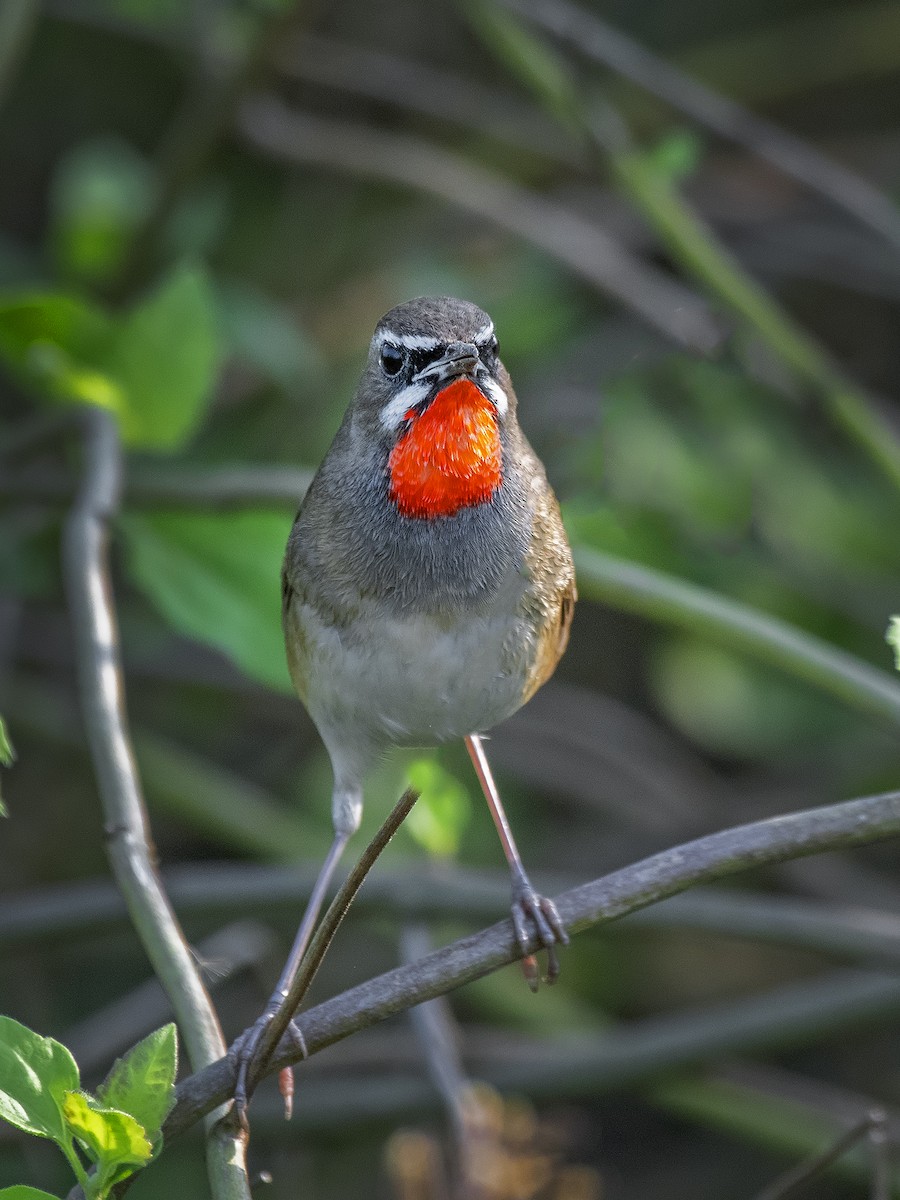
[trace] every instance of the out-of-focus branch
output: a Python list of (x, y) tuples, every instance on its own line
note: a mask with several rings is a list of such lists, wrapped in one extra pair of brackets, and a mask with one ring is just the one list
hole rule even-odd
[[(84, 451), (83, 482), (65, 526), (63, 547), (65, 580), (73, 621), (82, 708), (102, 801), (110, 859), (138, 935), (170, 999), (194, 1070), (214, 1061), (224, 1053), (225, 1044), (214, 1008), (156, 871), (145, 809), (127, 728), (117, 625), (107, 558), (108, 525), (118, 509), (121, 490), (122, 456), (118, 430), (112, 414), (94, 407), (84, 409)], [(208, 1162), (216, 1200), (242, 1200), (250, 1195), (243, 1163), (244, 1142), (210, 1128)]]
[[(636, 911), (608, 930), (623, 935), (635, 927), (658, 930), (693, 929), (719, 935), (793, 947), (844, 958), (900, 967), (900, 916), (869, 907), (850, 907), (801, 898), (727, 889), (701, 888)], [(168, 870), (164, 877), (167, 893), (181, 916), (243, 914), (256, 909), (262, 914), (293, 913), (308, 897), (319, 868), (313, 864), (291, 867), (230, 863), (206, 863)], [(377, 873), (354, 903), (356, 911), (413, 919), (453, 914), (459, 920), (489, 920), (508, 905), (508, 877), (507, 873), (456, 869), (439, 874), (410, 870)], [(0, 912), (0, 948), (42, 938), (87, 935), (122, 922), (127, 916), (118, 891), (102, 879), (9, 894)], [(545, 892), (564, 885), (554, 877), (541, 876), (538, 880)]]
[[(859, 845), (900, 835), (900, 793), (895, 792), (769, 819), (725, 831), (678, 846), (555, 898), (560, 915), (571, 934), (619, 917), (700, 883), (804, 855)], [(399, 967), (304, 1013), (303, 1030), (307, 1052), (312, 1053), (411, 1006), (445, 993), (515, 960), (520, 955), (509, 919), (443, 948), (410, 965)], [(235, 1073), (235, 1062), (224, 1059), (180, 1084), (177, 1104), (167, 1123), (167, 1137), (186, 1128), (231, 1094)], [(281, 1044), (268, 1066), (274, 1071), (299, 1059), (296, 1046)], [(893, 995), (900, 997), (900, 985), (892, 977)]]
[(664, 574), (645, 566), (583, 547), (574, 548), (579, 589), (584, 596), (645, 617), (688, 630), (706, 638), (713, 636), (729, 646), (767, 661), (894, 725), (900, 723), (900, 686), (893, 676), (787, 623), (691, 583)]
[(606, 233), (571, 210), (518, 187), (464, 157), (410, 135), (391, 133), (377, 128), (294, 111), (272, 95), (257, 95), (243, 102), (238, 111), (238, 128), (249, 144), (262, 152), (299, 165), (314, 165), (378, 179), (431, 194), (525, 239), (556, 259), (594, 287), (624, 304), (672, 341), (691, 350), (710, 353), (722, 344), (724, 333), (704, 301), (666, 275), (635, 257)]
[(16, 72), (27, 47), (32, 31), (36, 23), (39, 9), (39, 0), (0, 0), (0, 105), (1, 107), (11, 88)]
[(805, 142), (694, 79), (602, 19), (567, 0), (499, 0), (503, 4), (567, 43), (581, 54), (608, 67), (725, 138), (738, 143), (819, 194), (900, 249), (900, 209), (869, 182)]
[[(135, 463), (131, 465), (124, 486), (124, 499), (133, 507), (200, 507), (207, 511), (267, 505), (296, 507), (309, 485), (313, 472), (299, 468), (271, 466), (195, 467), (187, 469)], [(0, 497), (55, 503), (71, 500), (77, 485), (75, 479), (59, 470), (32, 468), (18, 472), (5, 469), (0, 479)]]

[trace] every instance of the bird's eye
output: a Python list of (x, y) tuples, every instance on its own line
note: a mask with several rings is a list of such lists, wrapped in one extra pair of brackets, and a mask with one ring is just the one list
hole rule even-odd
[(396, 376), (401, 370), (404, 364), (404, 357), (401, 351), (396, 347), (389, 345), (384, 345), (381, 350), (381, 366), (385, 373), (390, 376)]
[(496, 335), (493, 335), (489, 343), (488, 349), (491, 356), (495, 357), (499, 357), (499, 344)]

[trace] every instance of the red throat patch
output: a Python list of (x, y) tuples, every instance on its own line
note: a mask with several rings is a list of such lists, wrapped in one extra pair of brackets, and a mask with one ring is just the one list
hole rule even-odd
[(457, 379), (442, 390), (421, 414), (409, 413), (412, 425), (399, 439), (389, 456), (390, 498), (404, 516), (426, 519), (452, 515), (464, 508), (488, 501), (501, 483), (502, 457), (496, 414), (493, 405), (469, 379)]

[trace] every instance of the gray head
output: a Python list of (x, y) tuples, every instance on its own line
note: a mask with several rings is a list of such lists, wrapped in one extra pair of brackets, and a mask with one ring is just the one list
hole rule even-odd
[(381, 443), (393, 443), (405, 428), (410, 410), (422, 411), (448, 382), (460, 377), (470, 378), (494, 406), (501, 426), (515, 410), (515, 398), (508, 375), (500, 359), (492, 319), (474, 303), (450, 297), (417, 297), (390, 310), (377, 324), (354, 406), (354, 414)]

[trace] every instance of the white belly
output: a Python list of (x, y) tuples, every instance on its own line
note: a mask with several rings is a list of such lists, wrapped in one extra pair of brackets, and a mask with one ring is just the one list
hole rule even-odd
[(524, 620), (513, 612), (472, 615), (452, 625), (427, 615), (391, 616), (365, 607), (356, 621), (341, 630), (323, 622), (313, 608), (294, 602), (289, 620), (300, 626), (302, 652), (293, 656), (291, 666), (296, 686), (325, 741), (366, 741), (376, 750), (389, 745), (432, 745), (490, 728), (519, 708), (533, 651), (532, 636)]

